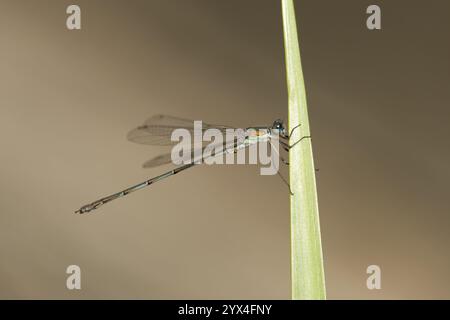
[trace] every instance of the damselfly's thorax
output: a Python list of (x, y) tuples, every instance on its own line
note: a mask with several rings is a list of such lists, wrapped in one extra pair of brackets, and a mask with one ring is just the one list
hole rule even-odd
[(269, 134), (270, 134), (270, 130), (267, 128), (259, 128), (255, 127), (257, 128), (247, 128), (247, 132), (248, 136), (256, 138), (257, 137), (263, 137)]
[(247, 139), (251, 142), (266, 141), (270, 138), (271, 133), (269, 128), (265, 127), (251, 127), (246, 129), (246, 135)]
[(279, 120), (275, 120), (271, 127), (250, 127), (246, 129), (246, 134), (249, 140), (252, 141), (258, 140), (259, 141), (266, 141), (270, 138), (278, 135), (285, 136), (286, 134), (286, 130), (285, 128), (282, 120), (278, 119)]

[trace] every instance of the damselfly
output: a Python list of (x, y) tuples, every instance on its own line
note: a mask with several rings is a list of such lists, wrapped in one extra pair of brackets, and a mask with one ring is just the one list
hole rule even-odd
[[(194, 122), (191, 120), (165, 115), (157, 115), (150, 118), (142, 125), (128, 133), (127, 138), (132, 142), (149, 145), (164, 146), (170, 146), (176, 143), (171, 138), (172, 132), (177, 129), (184, 129), (194, 134)], [(249, 127), (245, 129), (242, 139), (227, 141), (222, 142), (218, 152), (216, 152), (207, 157), (215, 157), (223, 155), (227, 153), (235, 153), (239, 150), (260, 142), (267, 142), (271, 143), (272, 138), (277, 140), (282, 149), (287, 151), (302, 140), (311, 137), (307, 136), (301, 138), (292, 145), (289, 144), (289, 139), (292, 135), (293, 131), (301, 125), (299, 125), (293, 128), (288, 135), (282, 120), (275, 120), (271, 126), (263, 126)], [(202, 152), (196, 152), (199, 150), (193, 150), (191, 156), (191, 161), (174, 169), (135, 185), (121, 191), (105, 197), (83, 206), (75, 212), (82, 214), (96, 209), (102, 205), (116, 199), (148, 186), (190, 168), (199, 163), (193, 158), (195, 154), (199, 154), (205, 159)], [(171, 163), (171, 153), (167, 153), (156, 157), (144, 163), (144, 168), (149, 168)], [(219, 130), (225, 134), (227, 129), (237, 129), (232, 127), (221, 125), (216, 125), (203, 123), (202, 130), (213, 129)], [(278, 154), (281, 161), (288, 166), (288, 162)], [(277, 172), (286, 184), (286, 180)]]

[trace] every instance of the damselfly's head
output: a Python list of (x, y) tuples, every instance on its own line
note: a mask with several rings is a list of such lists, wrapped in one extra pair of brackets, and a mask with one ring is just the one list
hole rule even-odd
[(278, 120), (275, 120), (272, 126), (273, 131), (274, 130), (278, 130), (279, 133), (284, 133), (285, 129), (283, 122), (284, 121), (280, 119), (276, 119)]

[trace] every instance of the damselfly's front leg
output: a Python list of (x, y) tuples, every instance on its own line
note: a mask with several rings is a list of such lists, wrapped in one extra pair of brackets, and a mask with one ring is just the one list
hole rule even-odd
[(301, 126), (301, 124), (300, 124), (296, 126), (292, 129), (291, 130), (289, 134), (290, 135), (286, 135), (286, 134), (282, 132), (281, 134), (280, 132), (280, 137), (281, 137), (288, 140), (288, 138), (289, 140), (291, 136), (292, 137), (293, 132)]
[(293, 132), (301, 126), (301, 124), (300, 124), (296, 126), (291, 130), (291, 131), (288, 137), (288, 138), (292, 137)]
[(295, 130), (299, 128), (302, 125), (300, 124), (296, 126), (290, 131), (289, 135), (281, 134), (280, 133), (280, 137), (287, 141), (280, 141), (280, 143), (285, 151), (289, 152), (288, 151), (304, 139), (309, 138), (311, 138), (311, 136), (305, 136), (299, 139), (299, 140), (292, 144), (289, 144), (291, 138)]

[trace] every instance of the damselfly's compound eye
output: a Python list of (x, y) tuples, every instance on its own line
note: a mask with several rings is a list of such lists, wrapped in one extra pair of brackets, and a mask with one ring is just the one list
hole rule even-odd
[(283, 130), (282, 129), (284, 128), (283, 123), (283, 121), (279, 119), (277, 120), (275, 120), (273, 124), (273, 129)]

